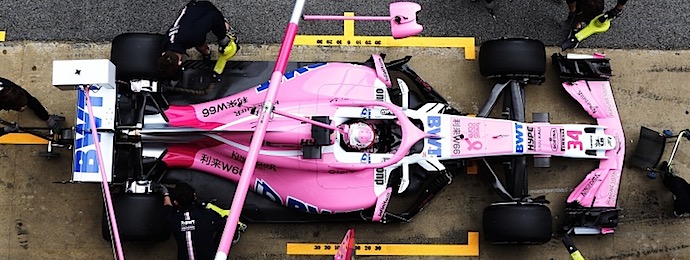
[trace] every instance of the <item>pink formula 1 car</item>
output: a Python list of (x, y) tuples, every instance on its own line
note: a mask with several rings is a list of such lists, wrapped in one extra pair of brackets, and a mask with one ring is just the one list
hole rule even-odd
[[(527, 194), (526, 160), (533, 157), (536, 167), (548, 167), (550, 156), (594, 159), (601, 162), (569, 196), (563, 230), (581, 234), (608, 234), (617, 226), (618, 214), (616, 203), (624, 153), (624, 136), (608, 79), (610, 72), (608, 60), (595, 56), (573, 59), (557, 55), (553, 57), (564, 81), (563, 86), (597, 121), (595, 125), (549, 123), (548, 114), (535, 114), (533, 122), (525, 122), (524, 86), (544, 81), (546, 57), (543, 43), (529, 39), (501, 39), (483, 43), (479, 56), (482, 75), (499, 80), (483, 108), (473, 118), (455, 109), (406, 64), (410, 58), (386, 62), (379, 54), (362, 63), (290, 63), (275, 102), (275, 108), (258, 160), (242, 215), (245, 222), (291, 222), (346, 221), (407, 222), (459, 174), (463, 174), (467, 160), (489, 158), (505, 161), (505, 184), (485, 159), (481, 163), (503, 201), (488, 206), (484, 212), (484, 235), (489, 242), (503, 244), (542, 244), (553, 238), (551, 214), (544, 198), (534, 198)], [(107, 124), (106, 111), (114, 111), (112, 127), (102, 131), (101, 144), (115, 152), (105, 154), (114, 187), (124, 187), (113, 197), (122, 237), (126, 240), (167, 239), (167, 230), (160, 220), (161, 197), (151, 191), (150, 182), (170, 184), (184, 180), (195, 187), (201, 200), (217, 199), (215, 204), (228, 207), (252, 138), (258, 110), (263, 103), (272, 67), (271, 62), (230, 62), (219, 80), (212, 77), (211, 65), (197, 60), (185, 62), (181, 78), (173, 80), (157, 78), (154, 65), (164, 36), (152, 34), (123, 34), (114, 39), (111, 60), (117, 69), (118, 87), (109, 94), (103, 89), (102, 99), (94, 98), (98, 124)], [(77, 139), (74, 165), (84, 179), (91, 172), (96, 172), (88, 145)], [(487, 118), (502, 95), (503, 118)]]

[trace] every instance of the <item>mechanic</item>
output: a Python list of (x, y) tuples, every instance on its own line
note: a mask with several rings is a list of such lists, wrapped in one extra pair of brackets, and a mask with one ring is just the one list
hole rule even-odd
[(675, 216), (680, 217), (690, 217), (690, 185), (683, 178), (669, 173), (665, 173), (663, 177), (663, 182), (664, 186), (668, 188), (672, 192), (673, 196), (674, 207), (673, 212)]
[(206, 208), (197, 202), (197, 198), (194, 188), (185, 182), (180, 182), (175, 187), (170, 194), (164, 185), (158, 185), (158, 190), (164, 197), (164, 204), (168, 225), (176, 240), (178, 251), (178, 259), (213, 259), (215, 255), (225, 223), (225, 219), (215, 212)]
[[(48, 127), (53, 128), (57, 127), (59, 121), (64, 120), (63, 117), (55, 115), (50, 115), (44, 106), (33, 96), (23, 88), (6, 78), (0, 77), (0, 110), (13, 110), (21, 112), (25, 111), (27, 107), (33, 111), (36, 116), (47, 123)], [(15, 123), (13, 127), (3, 127), (3, 131), (11, 131), (15, 132), (19, 129)]]
[[(569, 12), (567, 20), (565, 22), (568, 26), (572, 26), (573, 30), (578, 31), (588, 25), (591, 20), (603, 13), (604, 7), (604, 0), (566, 0)], [(616, 6), (605, 13), (611, 18), (615, 18), (621, 15), (627, 0), (617, 0)]]
[(232, 52), (237, 51), (236, 37), (232, 28), (221, 12), (211, 2), (192, 0), (183, 8), (180, 14), (168, 31), (164, 51), (158, 61), (158, 67), (162, 77), (169, 78), (177, 78), (179, 73), (183, 55), (187, 55), (186, 50), (193, 47), (203, 55), (204, 60), (210, 60), (211, 55), (209, 47), (206, 41), (206, 35), (210, 31), (218, 38), (219, 52), (231, 51)]

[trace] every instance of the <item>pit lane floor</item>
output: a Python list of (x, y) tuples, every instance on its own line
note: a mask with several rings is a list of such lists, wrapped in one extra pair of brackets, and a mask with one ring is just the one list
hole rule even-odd
[[(71, 179), (71, 151), (62, 151), (62, 158), (48, 160), (37, 156), (44, 146), (0, 146), (0, 259), (112, 259), (111, 244), (101, 238), (102, 199), (99, 184), (57, 184), (53, 182)], [(385, 225), (372, 223), (360, 224), (319, 224), (285, 225), (252, 224), (231, 252), (231, 259), (329, 259), (325, 257), (286, 256), (286, 242), (339, 242), (348, 227), (356, 227), (358, 243), (467, 243), (467, 231), (481, 231), (481, 214), (484, 207), (499, 198), (480, 174), (459, 176), (410, 223)], [(628, 157), (633, 152), (641, 124), (656, 130), (671, 129), (676, 131), (690, 127), (690, 92), (684, 91), (690, 84), (690, 51), (600, 50), (579, 49), (578, 53), (603, 52), (610, 58), (615, 75), (611, 81), (626, 135)], [(623, 173), (618, 205), (623, 209), (620, 224), (615, 234), (598, 237), (573, 237), (574, 241), (587, 259), (617, 259), (634, 258), (657, 259), (690, 259), (690, 222), (686, 219), (676, 219), (672, 214), (671, 194), (662, 186), (660, 179), (650, 181), (641, 170), (626, 168)], [(391, 60), (414, 54), (411, 64), (415, 70), (461, 111), (473, 113), (478, 111), (493, 84), (480, 76), (477, 62), (464, 60), (462, 49), (377, 48), (335, 48), (295, 47), (291, 61), (335, 60), (364, 61), (372, 53), (386, 52)], [(73, 125), (75, 114), (75, 92), (61, 91), (51, 86), (52, 59), (77, 59), (108, 58), (110, 47), (106, 44), (5, 42), (0, 45), (0, 74), (25, 87), (48, 107), (51, 112), (64, 115), (69, 125)], [(529, 176), (530, 192), (533, 196), (546, 195), (554, 218), (554, 225), (558, 225), (563, 215), (564, 202), (570, 190), (597, 164), (593, 161), (554, 159), (551, 168), (531, 170)], [(552, 122), (593, 123), (592, 119), (561, 89), (555, 72), (549, 67), (545, 84), (527, 87), (527, 113), (550, 111)], [(569, 259), (568, 255), (560, 241), (555, 239), (545, 245), (522, 247), (492, 246), (485, 242), (480, 234), (480, 259)], [(127, 259), (175, 259), (175, 242), (171, 239), (164, 243), (152, 244), (123, 243)], [(236, 60), (275, 60), (276, 45), (245, 45)], [(0, 118), (17, 121), (24, 126), (44, 126), (28, 111), (21, 114), (14, 112), (0, 112)], [(684, 177), (690, 177), (690, 149), (681, 145), (675, 170)], [(431, 259), (423, 257), (391, 258), (392, 259)], [(556, 48), (548, 48), (547, 55), (555, 52)], [(383, 259), (379, 257), (359, 257), (366, 259)]]

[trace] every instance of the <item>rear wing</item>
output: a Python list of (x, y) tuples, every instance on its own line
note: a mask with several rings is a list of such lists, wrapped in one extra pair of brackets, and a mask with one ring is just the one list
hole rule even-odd
[[(90, 127), (89, 116), (86, 107), (86, 98), (83, 91), (77, 91), (77, 98), (76, 120), (73, 165), (73, 173), (72, 180), (80, 182), (101, 182), (101, 176), (99, 169), (97, 155), (91, 134)], [(92, 102), (94, 116), (98, 133), (98, 138), (102, 151), (105, 172), (108, 182), (112, 182), (112, 175), (114, 152), (114, 127), (116, 95), (116, 89), (102, 89), (90, 94)]]
[[(113, 158), (116, 100), (117, 91), (115, 87), (115, 67), (109, 60), (103, 59), (95, 60), (53, 60), (53, 85), (62, 90), (74, 90), (81, 85), (97, 85), (99, 89), (90, 93), (95, 122), (98, 133), (98, 138), (102, 151), (105, 172), (108, 182), (112, 181)], [(98, 159), (90, 128), (90, 122), (85, 95), (83, 91), (77, 91), (77, 101), (75, 127), (76, 136), (74, 141), (73, 172), (72, 180), (78, 182), (101, 182), (102, 177), (99, 171)]]
[[(53, 85), (63, 90), (79, 89), (77, 112), (77, 122), (74, 151), (73, 170), (75, 180), (93, 182), (100, 179), (103, 197), (106, 208), (107, 218), (114, 250), (118, 259), (124, 259), (124, 254), (121, 245), (119, 231), (116, 219), (108, 182), (112, 181), (112, 165), (114, 138), (113, 134), (114, 127), (116, 94), (115, 75), (115, 67), (113, 63), (106, 59), (96, 60), (53, 60)], [(112, 130), (108, 134), (98, 130)]]

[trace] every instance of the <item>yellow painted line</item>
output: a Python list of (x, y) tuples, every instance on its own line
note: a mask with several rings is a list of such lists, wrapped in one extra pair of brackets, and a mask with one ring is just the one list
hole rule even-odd
[(5, 41), (6, 33), (5, 31), (0, 31), (0, 42)]
[[(460, 244), (370, 244), (355, 244), (355, 252), (357, 256), (479, 256), (479, 232), (468, 232), (468, 244), (464, 245)], [(332, 243), (287, 243), (287, 255), (334, 255), (340, 244)]]
[[(475, 37), (424, 37), (418, 36), (401, 39), (395, 39), (391, 36), (358, 36), (354, 35), (354, 20), (344, 20), (344, 35), (297, 35), (294, 42), (295, 45), (316, 46), (346, 46), (369, 47), (428, 47), (451, 48), (464, 48), (464, 53), (465, 59), (470, 60), (476, 59)], [(353, 12), (345, 12), (344, 16), (354, 16)]]
[[(344, 35), (342, 36), (353, 37), (355, 36), (354, 32), (355, 32), (354, 22), (356, 22), (353, 20), (344, 20)], [(345, 11), (344, 16), (355, 16), (354, 12), (346, 12)]]
[(48, 141), (42, 138), (37, 137), (31, 134), (25, 133), (11, 133), (0, 136), (0, 144), (26, 145), (48, 144)]

